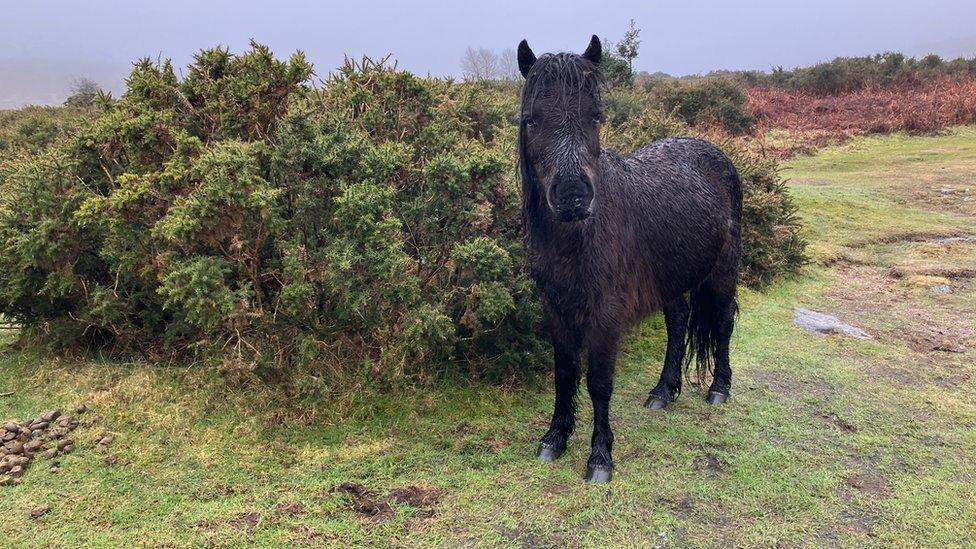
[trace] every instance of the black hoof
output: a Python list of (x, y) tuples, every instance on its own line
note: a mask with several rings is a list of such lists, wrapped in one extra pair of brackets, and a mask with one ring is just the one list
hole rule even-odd
[(561, 456), (565, 450), (565, 448), (558, 448), (553, 445), (546, 443), (540, 443), (537, 453), (537, 459), (544, 462), (553, 462)]
[(665, 409), (668, 403), (668, 400), (662, 397), (655, 395), (650, 395), (646, 401), (644, 407), (650, 410), (660, 410)]
[(597, 465), (588, 465), (585, 476), (585, 482), (592, 484), (606, 484), (610, 482), (612, 478), (613, 468), (612, 466)]
[(728, 394), (715, 391), (709, 391), (706, 401), (710, 404), (715, 405), (723, 404), (728, 400), (729, 396)]

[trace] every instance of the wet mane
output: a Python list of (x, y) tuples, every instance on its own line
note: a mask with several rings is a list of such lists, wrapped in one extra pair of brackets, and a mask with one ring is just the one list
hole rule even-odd
[(559, 53), (555, 54), (545, 54), (538, 59), (527, 76), (522, 97), (522, 108), (523, 112), (534, 103), (540, 93), (558, 93), (560, 100), (570, 94), (580, 95), (584, 94), (593, 95), (600, 103), (600, 92), (605, 87), (606, 81), (602, 72), (598, 66), (586, 59), (578, 55), (570, 53)]

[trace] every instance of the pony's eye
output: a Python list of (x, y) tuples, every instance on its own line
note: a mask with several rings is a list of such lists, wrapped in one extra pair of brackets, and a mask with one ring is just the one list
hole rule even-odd
[(525, 120), (524, 118), (524, 122), (527, 127), (533, 127), (536, 125), (536, 121), (534, 119), (530, 118), (526, 118)]

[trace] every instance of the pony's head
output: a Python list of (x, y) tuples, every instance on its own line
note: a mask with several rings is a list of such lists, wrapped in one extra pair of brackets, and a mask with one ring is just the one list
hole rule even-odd
[(569, 53), (547, 54), (537, 58), (524, 39), (518, 46), (518, 67), (526, 80), (522, 96), (519, 153), (526, 190), (540, 207), (547, 207), (558, 220), (568, 223), (585, 219), (592, 213), (596, 200), (595, 188), (599, 177), (599, 158), (601, 153), (599, 130), (604, 116), (600, 93), (605, 81), (600, 68), (602, 49), (599, 37), (594, 35), (583, 55)]

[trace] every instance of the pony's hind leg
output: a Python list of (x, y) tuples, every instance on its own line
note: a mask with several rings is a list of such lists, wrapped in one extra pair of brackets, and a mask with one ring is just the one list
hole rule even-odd
[(689, 366), (694, 362), (699, 380), (704, 379), (710, 373), (713, 380), (706, 398), (710, 404), (722, 404), (728, 399), (732, 383), (732, 374), (729, 357), (729, 346), (734, 326), (734, 318), (737, 310), (736, 293), (736, 284), (738, 276), (738, 263), (733, 256), (723, 267), (718, 269), (697, 288), (691, 292), (690, 301), (689, 330), (687, 339), (689, 352), (693, 352), (692, 360), (688, 360)]
[(722, 404), (728, 399), (732, 384), (732, 373), (729, 354), (730, 341), (733, 333), (735, 316), (737, 312), (736, 290), (738, 275), (738, 261), (729, 261), (729, 268), (716, 272), (707, 282), (706, 299), (710, 302), (707, 309), (711, 317), (708, 321), (711, 341), (710, 349), (702, 349), (706, 352), (711, 351), (714, 365), (713, 378), (706, 400), (711, 404)]
[(683, 295), (674, 301), (666, 305), (663, 309), (667, 333), (667, 348), (664, 363), (659, 382), (651, 391), (644, 405), (647, 409), (654, 410), (664, 409), (668, 403), (676, 399), (681, 391), (681, 370), (685, 353), (685, 341), (688, 321), (689, 309), (687, 297)]
[(737, 309), (737, 301), (734, 297), (719, 304), (716, 326), (715, 356), (713, 380), (708, 393), (707, 401), (711, 404), (720, 404), (725, 402), (729, 396), (732, 382), (732, 374), (729, 355), (730, 342), (734, 327), (734, 319)]

